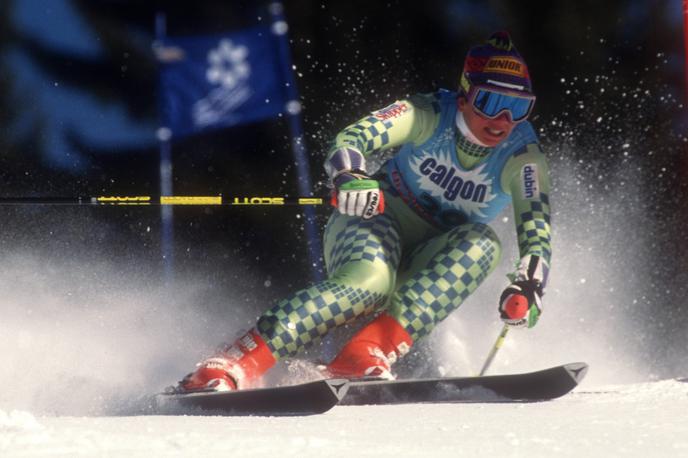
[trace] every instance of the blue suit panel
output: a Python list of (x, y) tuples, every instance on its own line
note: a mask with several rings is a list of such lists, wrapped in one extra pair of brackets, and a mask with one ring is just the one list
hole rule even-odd
[(398, 153), (385, 164), (384, 169), (392, 186), (408, 204), (413, 209), (426, 220), (442, 228), (449, 228), (470, 222), (490, 223), (511, 201), (511, 197), (501, 188), (500, 177), (509, 158), (525, 150), (526, 145), (538, 142), (534, 129), (528, 121), (517, 124), (509, 137), (491, 150), (487, 157), (470, 169), (464, 168), (459, 161), (457, 149), (457, 136), (462, 135), (456, 126), (457, 104), (457, 93), (448, 91), (440, 91), (438, 95), (440, 107), (440, 120), (435, 130), (428, 140), (418, 145), (408, 143), (403, 145)]

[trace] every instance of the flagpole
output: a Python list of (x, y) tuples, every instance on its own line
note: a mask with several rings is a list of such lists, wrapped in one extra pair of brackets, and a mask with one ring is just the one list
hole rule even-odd
[[(683, 0), (683, 16), (684, 50), (684, 109), (683, 126), (688, 122), (688, 0)], [(688, 175), (688, 146), (686, 146), (684, 151), (683, 168), (683, 174), (684, 176)]]
[[(268, 5), (272, 20), (272, 32), (278, 39), (278, 47), (285, 80), (287, 99), (286, 114), (289, 125), (292, 143), (292, 151), (297, 169), (298, 187), (299, 194), (305, 196), (312, 196), (308, 155), (305, 144), (301, 119), (301, 105), (299, 101), (299, 96), (291, 64), (291, 57), (287, 34), (288, 28), (282, 3), (278, 2), (273, 2)], [(304, 210), (305, 216), (305, 228), (307, 237), (308, 255), (314, 281), (320, 281), (324, 278), (324, 274), (321, 263), (321, 257), (322, 251), (319, 232), (317, 225), (315, 209), (307, 206)]]
[(688, 0), (683, 0), (684, 39), (684, 64), (685, 72), (684, 76), (685, 88), (685, 96), (686, 106), (688, 106)]
[(688, 106), (688, 0), (683, 0), (683, 8), (684, 30), (684, 64), (685, 72), (684, 76), (685, 86), (685, 98), (686, 106)]
[[(161, 218), (161, 255), (163, 262), (163, 275), (166, 282), (171, 283), (174, 279), (174, 243), (173, 220), (173, 206), (162, 206), (160, 210)], [(171, 144), (172, 131), (167, 127), (161, 125), (157, 131), (157, 137), (159, 144), (159, 159), (160, 195), (165, 196), (172, 196), (173, 192)], [(166, 15), (162, 12), (157, 12), (155, 19), (155, 29), (156, 41), (159, 46), (163, 45), (166, 34)]]

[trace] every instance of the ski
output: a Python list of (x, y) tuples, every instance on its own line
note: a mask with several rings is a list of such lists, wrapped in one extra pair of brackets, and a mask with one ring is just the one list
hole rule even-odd
[(416, 379), (389, 381), (350, 381), (345, 395), (338, 405), (400, 404), (407, 403), (467, 402), (531, 402), (551, 400), (567, 394), (577, 386), (585, 376), (588, 368), (587, 363), (571, 363), (529, 373), (468, 377), (450, 377), (427, 379)]
[(256, 416), (300, 416), (324, 413), (336, 405), (345, 394), (348, 387), (348, 380), (328, 379), (289, 386), (243, 390), (226, 392), (201, 392), (182, 394), (162, 394), (157, 396), (157, 403), (154, 414), (171, 415), (185, 414), (189, 415)]
[(273, 416), (300, 416), (324, 413), (336, 405), (370, 405), (449, 402), (462, 403), (534, 402), (554, 399), (566, 394), (575, 388), (585, 376), (588, 368), (586, 363), (571, 363), (529, 373), (468, 377), (449, 377), (426, 379), (353, 381), (342, 379), (328, 379), (287, 386), (224, 392), (201, 392), (182, 394), (162, 394), (157, 396), (156, 403), (145, 413), (159, 415), (174, 415)]

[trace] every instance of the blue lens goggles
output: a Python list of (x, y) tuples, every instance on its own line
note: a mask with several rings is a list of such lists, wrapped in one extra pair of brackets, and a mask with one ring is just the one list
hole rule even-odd
[(503, 112), (508, 111), (513, 122), (519, 122), (525, 120), (529, 115), (532, 110), (535, 100), (535, 96), (516, 95), (499, 92), (484, 88), (475, 88), (472, 104), (477, 111), (488, 118), (495, 118)]

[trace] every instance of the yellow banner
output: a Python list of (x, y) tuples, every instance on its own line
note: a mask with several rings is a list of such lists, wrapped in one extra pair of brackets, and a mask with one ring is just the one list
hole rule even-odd
[[(159, 205), (223, 205), (223, 196), (160, 196)], [(102, 204), (119, 205), (146, 205), (157, 204), (153, 200), (158, 197), (144, 196), (100, 196), (91, 199), (91, 201)], [(228, 205), (244, 205), (248, 206), (263, 205), (267, 205), (280, 206), (294, 203), (294, 201), (288, 201), (283, 197), (267, 197), (254, 196), (250, 197), (234, 197), (228, 200)], [(313, 197), (300, 197), (296, 199), (296, 204), (301, 205), (323, 205), (325, 199)]]
[(151, 203), (151, 196), (100, 196), (96, 198), (97, 203), (118, 204), (141, 204), (143, 205)]
[(285, 199), (282, 197), (234, 197), (231, 205), (285, 205)]
[(160, 196), (160, 204), (163, 205), (222, 205), (222, 196)]
[(298, 200), (298, 204), (301, 205), (322, 205), (323, 203), (323, 199), (319, 198), (299, 198)]

